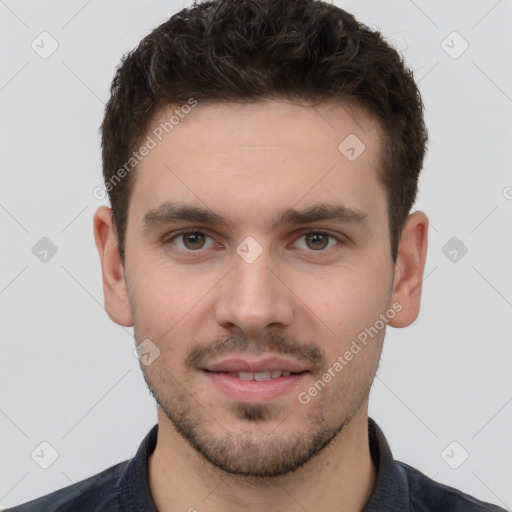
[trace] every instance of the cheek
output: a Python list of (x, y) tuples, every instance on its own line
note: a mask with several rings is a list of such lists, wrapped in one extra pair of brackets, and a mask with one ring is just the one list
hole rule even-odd
[(131, 301), (135, 308), (135, 314), (140, 334), (149, 337), (153, 336), (157, 340), (173, 336), (179, 329), (187, 315), (193, 315), (194, 310), (198, 308), (205, 295), (215, 284), (219, 280), (216, 272), (204, 273), (192, 273), (189, 268), (181, 269), (166, 262), (154, 262), (139, 265), (137, 273), (130, 274), (129, 289)]
[(316, 316), (323, 326), (322, 331), (326, 333), (325, 344), (326, 350), (331, 353), (338, 352), (346, 346), (350, 345), (351, 341), (356, 338), (358, 334), (374, 324), (387, 307), (388, 295), (388, 287), (387, 282), (383, 277), (385, 272), (378, 272), (367, 266), (362, 265), (360, 270), (352, 268), (341, 269), (328, 279), (312, 280), (303, 283), (301, 295), (304, 299), (304, 303)]

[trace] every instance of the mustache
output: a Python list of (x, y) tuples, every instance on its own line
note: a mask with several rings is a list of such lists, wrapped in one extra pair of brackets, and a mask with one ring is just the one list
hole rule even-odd
[(285, 354), (294, 358), (298, 361), (309, 363), (314, 367), (320, 368), (324, 366), (326, 358), (323, 350), (317, 345), (313, 343), (300, 343), (295, 336), (284, 336), (278, 333), (271, 332), (263, 338), (258, 339), (250, 338), (243, 334), (231, 334), (219, 339), (212, 343), (208, 344), (202, 344), (196, 343), (190, 350), (185, 360), (185, 367), (190, 370), (195, 370), (199, 369), (207, 362), (225, 355), (235, 354), (246, 354), (259, 355), (265, 353)]

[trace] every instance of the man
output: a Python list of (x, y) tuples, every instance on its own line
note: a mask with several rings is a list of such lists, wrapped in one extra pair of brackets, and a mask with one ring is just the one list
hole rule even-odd
[(420, 94), (408, 68), (377, 31), (371, 31), (334, 5), (310, 0), (218, 0), (181, 11), (151, 33), (123, 61), (116, 74), (102, 127), (103, 170), (112, 208), (100, 207), (94, 217), (94, 234), (101, 260), (106, 309), (113, 322), (134, 327), (143, 375), (158, 404), (158, 423), (149, 433), (133, 459), (12, 510), (35, 511), (287, 511), (495, 511), (502, 510), (432, 480), (406, 464), (394, 461), (382, 431), (368, 415), (368, 396), (379, 362), (387, 325), (404, 328), (418, 317), (427, 245), (428, 218), (423, 212), (409, 213), (414, 202), (427, 139)]

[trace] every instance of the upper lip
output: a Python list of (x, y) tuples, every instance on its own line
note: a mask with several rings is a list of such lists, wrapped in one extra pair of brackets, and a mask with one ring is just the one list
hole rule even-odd
[(303, 364), (280, 357), (270, 357), (258, 360), (252, 360), (237, 358), (228, 358), (210, 363), (205, 365), (202, 369), (214, 372), (245, 372), (256, 373), (272, 371), (288, 371), (292, 373), (299, 373), (304, 371), (308, 371), (308, 367)]

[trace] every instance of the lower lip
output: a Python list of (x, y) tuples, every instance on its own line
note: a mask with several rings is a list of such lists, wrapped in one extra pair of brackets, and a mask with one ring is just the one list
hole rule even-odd
[(299, 385), (310, 372), (305, 372), (263, 381), (256, 381), (252, 380), (248, 381), (243, 380), (225, 373), (205, 371), (202, 373), (219, 389), (236, 401), (247, 403), (258, 403), (270, 401), (288, 393)]

